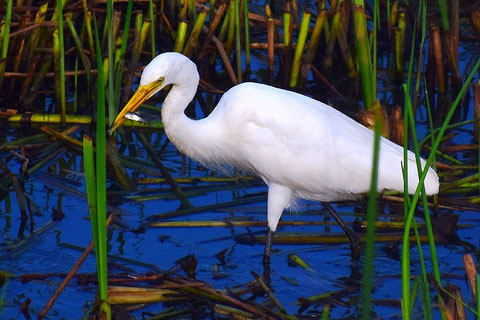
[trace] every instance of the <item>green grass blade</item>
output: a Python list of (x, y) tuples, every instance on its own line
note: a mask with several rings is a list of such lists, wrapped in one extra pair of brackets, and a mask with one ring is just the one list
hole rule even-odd
[(188, 25), (187, 22), (183, 21), (181, 21), (178, 26), (178, 27), (174, 49), (173, 51), (178, 52), (182, 52), (183, 50)]
[(242, 69), (241, 48), (241, 44), (240, 39), (241, 41), (240, 24), (240, 17), (239, 0), (235, 0), (235, 37), (236, 35), (235, 42), (235, 52), (237, 68), (237, 78), (239, 83), (243, 82), (242, 81)]
[(366, 320), (371, 319), (371, 299), (373, 278), (375, 233), (375, 228), (377, 204), (377, 187), (378, 169), (380, 146), (381, 131), (383, 126), (382, 121), (382, 114), (380, 109), (377, 109), (375, 117), (375, 129), (372, 172), (369, 195), (367, 206), (367, 226), (365, 250), (365, 264), (361, 287), (362, 293), (362, 319)]
[(323, 310), (321, 320), (327, 320), (329, 319), (330, 305), (326, 305)]
[(290, 87), (296, 87), (301, 64), (301, 59), (305, 45), (309, 29), (311, 13), (307, 11), (304, 11), (300, 28), (299, 32), (296, 46), (294, 54), (294, 58), (291, 71), (290, 82)]
[(130, 28), (131, 16), (132, 16), (133, 0), (129, 0), (127, 5), (127, 9), (124, 22), (124, 26), (121, 45), (119, 55), (118, 61), (116, 62), (115, 69), (116, 79), (115, 83), (114, 94), (114, 106), (115, 104), (114, 110), (116, 114), (120, 103), (121, 90), (121, 86), (123, 82), (123, 75), (125, 63), (125, 59), (127, 46), (128, 36)]
[(225, 46), (225, 51), (228, 57), (230, 57), (231, 51), (233, 46), (235, 35), (235, 0), (230, 0), (229, 9), (227, 13), (229, 17), (227, 29), (227, 38)]
[(444, 32), (448, 31), (450, 27), (449, 25), (448, 14), (447, 1), (445, 0), (438, 0), (438, 5), (440, 13), (441, 18), (441, 22), (442, 28)]
[[(98, 243), (98, 235), (97, 212), (97, 203), (95, 170), (94, 161), (94, 156), (92, 138), (84, 134), (83, 139), (83, 159), (85, 175), (86, 184), (87, 198), (89, 208), (90, 216), (90, 221), (92, 226), (92, 230), (94, 243), (96, 246)], [(99, 270), (99, 264), (98, 250), (95, 250), (96, 259), (97, 265), (97, 270)]]
[(197, 16), (197, 18), (191, 32), (190, 36), (184, 49), (183, 52), (184, 55), (189, 57), (191, 54), (194, 48), (197, 46), (198, 42), (198, 38), (203, 27), (208, 14), (208, 12), (206, 11), (201, 11)]
[(78, 100), (78, 58), (76, 58), (75, 61), (75, 66), (74, 73), (75, 71), (74, 78), (74, 90), (73, 107), (73, 113), (75, 113), (77, 112)]
[[(436, 252), (433, 232), (433, 228), (431, 222), (427, 199), (423, 187), (422, 189), (422, 201), (424, 212), (425, 223), (427, 228), (427, 232), (428, 236), (431, 253), (432, 264), (434, 273), (434, 277), (439, 284), (441, 283), (439, 269), (438, 264), (438, 260)], [(418, 173), (419, 177), (422, 170), (420, 160), (419, 147), (418, 145), (415, 127), (415, 121), (412, 112), (412, 108), (410, 96), (408, 92), (404, 86), (406, 95), (405, 98), (406, 107), (409, 109), (408, 116), (408, 120), (410, 124), (414, 149), (416, 156), (416, 161)], [(425, 170), (428, 170), (427, 166)]]
[[(88, 60), (83, 50), (83, 46), (81, 41), (70, 18), (68, 16), (66, 19), (67, 25), (70, 31), (70, 33), (77, 49), (78, 54), (82, 63), (83, 68), (84, 68), (87, 81), (87, 90), (91, 89), (90, 88), (90, 65)], [(89, 94), (86, 95), (89, 96)]]
[(107, 15), (106, 19), (107, 41), (108, 65), (109, 66), (108, 71), (108, 124), (111, 125), (115, 119), (117, 114), (114, 101), (114, 84), (116, 80), (114, 77), (114, 45), (115, 39), (114, 39), (112, 22), (113, 12), (113, 0), (107, 0)]
[(7, 0), (6, 3), (6, 9), (4, 31), (2, 37), (1, 49), (0, 54), (0, 89), (1, 89), (3, 81), (6, 64), (6, 58), (8, 50), (8, 47), (10, 36), (11, 17), (12, 11), (12, 4), (13, 0)]
[[(99, 270), (97, 270), (99, 283), (99, 292), (100, 300), (106, 301), (108, 296), (107, 285), (107, 257), (106, 234), (106, 154), (105, 147), (106, 141), (105, 124), (105, 103), (104, 80), (104, 76), (102, 72), (98, 72), (97, 79), (97, 106), (96, 137), (96, 152), (97, 194), (98, 242)], [(103, 65), (99, 37), (96, 19), (94, 19), (95, 41), (97, 60), (97, 69), (102, 71)]]
[(250, 42), (249, 27), (249, 23), (248, 12), (249, 14), (248, 7), (248, 1), (244, 0), (243, 2), (244, 6), (243, 10), (244, 16), (244, 22), (245, 48), (245, 60), (247, 74), (250, 70)]
[(477, 316), (477, 320), (480, 320), (480, 274), (477, 273), (476, 276), (476, 282), (475, 280), (476, 286), (476, 306)]
[(155, 37), (155, 23), (153, 9), (153, 1), (151, 0), (149, 0), (149, 8), (148, 6), (149, 11), (148, 13), (151, 21), (150, 28), (151, 51), (151, 55), (152, 59), (155, 58), (156, 54)]
[(379, 27), (380, 16), (379, 9), (379, 0), (374, 0), (373, 30), (373, 34), (372, 39), (373, 37), (372, 67), (373, 75), (372, 79), (373, 83), (374, 96), (376, 96), (376, 85), (377, 63), (377, 30)]
[[(432, 151), (426, 161), (425, 169), (428, 169), (435, 155), (437, 149), (445, 132), (447, 126), (460, 102), (467, 90), (474, 76), (480, 67), (480, 59), (479, 59), (470, 73), (447, 114), (443, 123), (440, 128), (439, 133), (432, 147)], [(427, 174), (428, 170), (423, 170), (419, 178), (419, 184), (413, 197), (411, 206), (405, 221), (404, 236), (402, 250), (402, 256), (407, 256), (409, 253), (409, 235), (415, 208), (419, 198), (423, 183)], [(408, 301), (409, 293), (410, 265), (409, 261), (402, 260), (402, 284), (406, 284), (402, 288), (402, 297)], [(411, 316), (407, 313), (404, 313), (404, 319), (408, 320)]]
[[(414, 24), (412, 42), (408, 69), (407, 82), (403, 87), (405, 95), (405, 104), (404, 137), (404, 164), (408, 163), (408, 158), (407, 154), (409, 125), (412, 133), (412, 137), (417, 163), (418, 174), (420, 177), (421, 171), (420, 158), (413, 113), (413, 108), (410, 97), (410, 87), (412, 75), (415, 52), (415, 36), (417, 28), (417, 19), (415, 19)], [(428, 281), (424, 257), (418, 232), (415, 221), (413, 219), (413, 224), (421, 266), (423, 286), (428, 288)], [(408, 166), (404, 166), (404, 216), (407, 217), (410, 206), (409, 208), (410, 199), (408, 193)], [(431, 319), (431, 302), (430, 293), (428, 290), (422, 294), (422, 302), (425, 319)], [(425, 193), (423, 191), (422, 196), (426, 218), (427, 229), (431, 230), (431, 227), (428, 205)], [(429, 242), (433, 243), (433, 250), (431, 250), (435, 266), (436, 264), (436, 260), (435, 247), (433, 237), (433, 233), (429, 233)], [(406, 307), (410, 315), (412, 309), (415, 295), (411, 295), (413, 297), (409, 300), (411, 304), (408, 309)], [(417, 15), (421, 15), (422, 5), (418, 9)], [(410, 261), (410, 257), (403, 256), (402, 259)], [(409, 285), (405, 283), (402, 283), (402, 287)], [(405, 296), (403, 301), (406, 301)]]
[(57, 18), (58, 24), (58, 55), (59, 53), (57, 64), (58, 62), (59, 80), (59, 97), (58, 97), (60, 105), (61, 122), (62, 126), (65, 126), (66, 110), (66, 103), (65, 80), (65, 65), (64, 48), (63, 25), (63, 0), (57, 0), (57, 10), (58, 14)]
[(365, 9), (364, 8), (364, 0), (354, 0), (353, 12), (355, 36), (355, 46), (357, 54), (357, 61), (359, 68), (360, 76), (360, 80), (362, 88), (364, 104), (367, 109), (369, 109), (374, 106), (376, 100), (374, 84), (374, 80), (375, 74), (373, 74), (371, 54), (370, 53), (370, 47), (368, 39), (368, 34)]

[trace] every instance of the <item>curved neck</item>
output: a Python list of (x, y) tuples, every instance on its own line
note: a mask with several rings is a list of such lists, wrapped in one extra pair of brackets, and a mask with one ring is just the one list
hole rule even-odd
[(163, 104), (161, 114), (165, 132), (170, 141), (173, 142), (180, 151), (188, 156), (196, 159), (203, 163), (215, 162), (214, 154), (210, 152), (207, 143), (216, 140), (216, 130), (212, 130), (214, 125), (208, 118), (200, 120), (193, 120), (187, 117), (184, 112), (189, 103), (192, 101), (197, 89), (198, 84), (198, 80), (190, 78), (173, 84), (171, 89)]
[(174, 83), (163, 103), (161, 113), (164, 127), (168, 137), (171, 133), (173, 137), (177, 131), (175, 128), (182, 123), (178, 122), (190, 121), (195, 122), (184, 115), (184, 111), (192, 100), (196, 92), (198, 82), (192, 79), (187, 82), (179, 84)]

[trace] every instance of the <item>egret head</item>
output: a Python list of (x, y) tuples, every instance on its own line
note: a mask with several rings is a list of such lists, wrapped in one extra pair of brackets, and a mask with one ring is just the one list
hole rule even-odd
[(161, 54), (156, 57), (145, 67), (140, 80), (140, 84), (137, 90), (118, 115), (108, 131), (110, 134), (124, 122), (126, 113), (135, 112), (144, 102), (168, 85), (178, 83), (182, 83), (182, 77), (188, 76), (189, 72), (183, 72), (183, 69), (194, 66), (196, 72), (196, 65), (189, 59), (180, 53), (171, 52)]

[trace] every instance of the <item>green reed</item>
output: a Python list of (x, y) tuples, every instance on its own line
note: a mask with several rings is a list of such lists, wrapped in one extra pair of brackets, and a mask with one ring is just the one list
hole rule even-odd
[(309, 29), (309, 26), (311, 17), (311, 13), (307, 11), (303, 12), (302, 20), (295, 49), (294, 57), (291, 71), (290, 80), (290, 87), (296, 87), (301, 64), (301, 59), (305, 45)]
[(65, 126), (66, 108), (66, 96), (65, 85), (66, 81), (65, 74), (65, 60), (64, 43), (63, 20), (63, 0), (57, 0), (57, 21), (58, 25), (57, 29), (53, 32), (54, 40), (54, 64), (56, 67), (56, 71), (55, 78), (56, 80), (57, 99), (60, 105), (60, 109), (61, 119), (62, 126)]
[(153, 2), (152, 0), (149, 0), (149, 4), (148, 9), (149, 19), (151, 20), (150, 29), (150, 35), (151, 51), (151, 55), (152, 59), (156, 56), (156, 52), (155, 35), (155, 26), (156, 24), (153, 7), (154, 7)]
[[(84, 156), (84, 161), (87, 190), (87, 195), (91, 216), (92, 229), (95, 248), (100, 305), (100, 309), (105, 315), (107, 319), (111, 318), (110, 306), (106, 303), (108, 297), (107, 280), (107, 247), (106, 243), (107, 239), (106, 230), (106, 150), (105, 152), (106, 139), (105, 126), (106, 128), (105, 111), (105, 89), (104, 76), (103, 72), (98, 72), (97, 79), (97, 107), (95, 165), (93, 158), (93, 152), (92, 139), (85, 135), (83, 140)], [(103, 69), (103, 64), (97, 25), (95, 18), (94, 21), (94, 28), (97, 62), (98, 71)]]
[[(404, 302), (410, 300), (410, 273), (409, 244), (409, 238), (410, 230), (417, 202), (418, 202), (423, 183), (428, 172), (428, 168), (432, 162), (436, 151), (446, 130), (446, 128), (460, 102), (467, 90), (472, 80), (474, 75), (480, 67), (480, 58), (478, 60), (462, 87), (450, 108), (445, 118), (433, 145), (432, 146), (432, 151), (426, 161), (425, 168), (419, 178), (419, 183), (413, 196), (409, 210), (405, 222), (404, 235), (402, 249), (402, 294)], [(404, 319), (410, 319), (410, 315), (405, 306), (403, 306), (403, 315)], [(434, 276), (436, 281), (440, 283), (439, 272), (434, 270)], [(433, 262), (434, 268), (436, 264)]]
[(376, 75), (373, 73), (370, 49), (368, 38), (368, 33), (366, 21), (366, 15), (364, 7), (364, 0), (354, 0), (353, 13), (353, 19), (355, 34), (355, 46), (357, 54), (357, 61), (359, 69), (361, 86), (362, 86), (363, 98), (366, 109), (369, 109), (373, 107), (376, 100), (375, 93), (376, 89), (375, 85), (376, 81)]
[(374, 264), (375, 235), (375, 231), (377, 215), (377, 192), (378, 170), (380, 147), (381, 132), (383, 125), (383, 116), (380, 108), (378, 108), (375, 113), (374, 140), (373, 159), (371, 180), (367, 206), (367, 225), (365, 249), (365, 264), (361, 283), (362, 299), (362, 319), (366, 320), (371, 319), (371, 297), (373, 285)]
[(114, 105), (115, 117), (119, 107), (121, 99), (121, 87), (123, 83), (123, 77), (128, 38), (132, 13), (133, 4), (133, 0), (129, 0), (127, 5), (127, 9), (125, 14), (124, 27), (122, 35), (122, 40), (120, 48), (118, 52), (118, 56), (115, 60), (115, 76), (114, 101)]
[[(405, 103), (404, 114), (404, 138), (403, 142), (404, 152), (404, 164), (408, 163), (407, 149), (408, 147), (409, 127), (414, 145), (414, 150), (419, 177), (421, 173), (421, 169), (419, 147), (415, 129), (414, 112), (410, 97), (413, 68), (415, 52), (415, 39), (418, 19), (415, 18), (413, 32), (406, 84), (403, 85)], [(430, 218), (430, 213), (424, 188), (422, 188), (422, 199), (425, 216), (425, 222), (427, 229), (428, 240), (430, 244), (433, 268), (438, 270), (438, 265), (433, 233)], [(421, 280), (422, 282), (422, 288), (428, 288), (429, 284), (427, 274), (424, 256), (415, 220), (412, 221), (416, 238), (419, 257), (422, 274)], [(422, 304), (425, 319), (432, 319), (431, 304), (432, 306), (429, 290), (420, 290)], [(410, 207), (410, 198), (408, 192), (408, 167), (406, 164), (403, 169), (404, 179), (404, 214), (406, 218)], [(423, 12), (425, 3), (423, 1), (418, 8), (417, 17), (422, 17), (422, 37), (426, 24), (426, 20)], [(411, 299), (412, 303), (409, 307), (403, 306), (410, 314), (413, 307), (413, 303), (415, 295), (412, 295)], [(419, 47), (420, 54), (423, 48)], [(419, 57), (419, 62), (423, 58)], [(416, 87), (420, 84), (417, 82)], [(416, 66), (419, 67), (420, 63)], [(404, 299), (404, 305), (406, 300)]]
[(3, 25), (3, 30), (1, 46), (0, 55), (0, 90), (2, 87), (3, 80), (4, 78), (4, 74), (6, 66), (6, 60), (10, 35), (11, 18), (12, 12), (12, 4), (13, 0), (6, 0), (6, 12), (5, 19)]

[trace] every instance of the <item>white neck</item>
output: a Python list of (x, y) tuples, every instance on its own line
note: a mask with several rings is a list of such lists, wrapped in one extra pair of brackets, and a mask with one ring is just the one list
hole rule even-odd
[(189, 103), (191, 102), (196, 92), (198, 84), (198, 78), (192, 77), (187, 78), (185, 77), (180, 81), (174, 83), (163, 104), (161, 114), (165, 132), (170, 141), (183, 153), (190, 157), (194, 158), (205, 164), (216, 163), (218, 162), (213, 151), (209, 146), (214, 146), (218, 136), (218, 130), (214, 130), (215, 125), (210, 117), (200, 120), (193, 120), (187, 117), (184, 112)]

